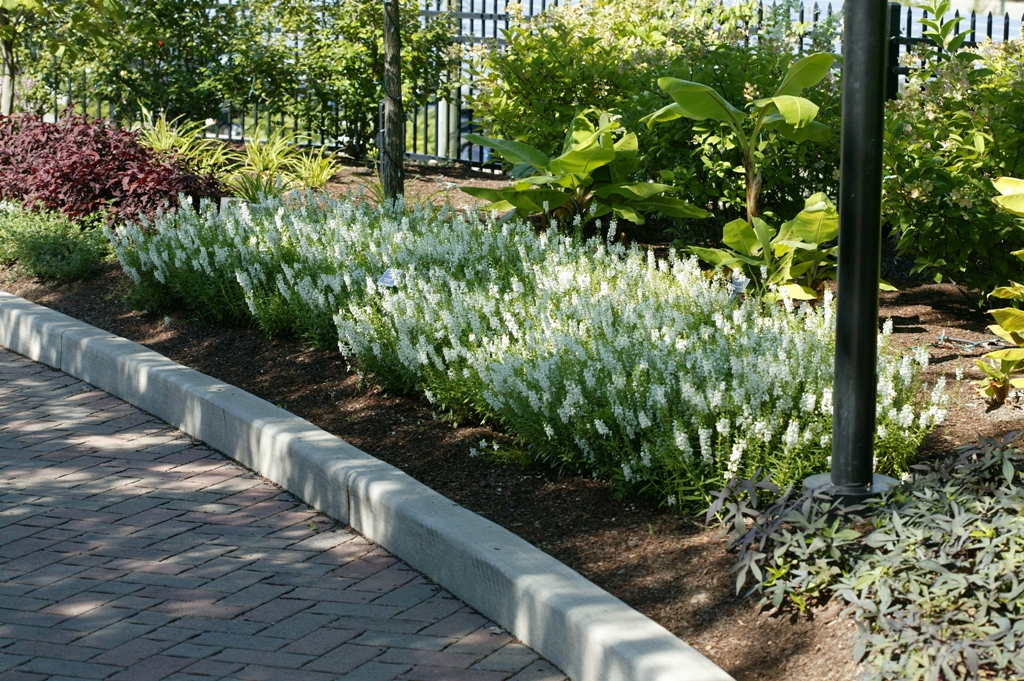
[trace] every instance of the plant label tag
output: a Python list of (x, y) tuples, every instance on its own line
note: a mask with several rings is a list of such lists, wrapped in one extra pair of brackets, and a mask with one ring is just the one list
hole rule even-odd
[(388, 268), (379, 279), (376, 285), (379, 287), (397, 287), (397, 278), (402, 275), (402, 271), (396, 269)]
[(730, 282), (733, 290), (731, 298), (733, 300), (743, 293), (751, 281), (748, 277), (740, 276), (735, 278)]

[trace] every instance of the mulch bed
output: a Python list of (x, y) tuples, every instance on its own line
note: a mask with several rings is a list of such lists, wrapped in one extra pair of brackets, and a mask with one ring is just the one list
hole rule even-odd
[[(770, 615), (757, 607), (757, 598), (737, 598), (731, 561), (717, 532), (694, 520), (660, 510), (643, 500), (616, 498), (607, 484), (583, 477), (559, 477), (548, 470), (469, 454), (481, 439), (503, 439), (503, 434), (480, 424), (452, 424), (435, 419), (428, 403), (415, 397), (391, 395), (351, 372), (339, 353), (319, 351), (289, 339), (268, 339), (257, 330), (217, 325), (186, 311), (151, 313), (131, 310), (123, 301), (129, 281), (115, 264), (88, 281), (61, 285), (21, 277), (15, 269), (0, 269), (0, 288), (142, 344), (181, 363), (242, 388), (296, 414), (401, 469), (456, 502), (518, 534), (678, 635), (740, 680), (780, 681), (794, 678), (852, 680), (859, 671), (852, 658), (850, 639), (857, 627), (833, 603), (806, 617)], [(883, 295), (882, 318), (893, 318), (896, 341), (905, 347), (933, 343), (942, 335), (965, 339), (986, 339), (987, 315), (951, 285), (910, 285)], [(928, 437), (921, 456), (935, 456), (984, 435), (996, 435), (1024, 427), (1024, 411), (1007, 407), (989, 412), (966, 379), (981, 376), (967, 352), (947, 344), (933, 349), (929, 381), (944, 373), (954, 385), (956, 365), (962, 364), (965, 376), (945, 424)]]

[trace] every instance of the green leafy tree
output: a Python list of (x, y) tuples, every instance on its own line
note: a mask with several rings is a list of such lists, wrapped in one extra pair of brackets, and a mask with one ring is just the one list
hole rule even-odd
[[(247, 0), (245, 25), (230, 47), (231, 63), (223, 77), (220, 89), (226, 100), (277, 116), (308, 121), (311, 131), (334, 141), (353, 157), (365, 158), (378, 133), (378, 105), (383, 98), (384, 52), (384, 5), (378, 0), (355, 0), (327, 3), (316, 0)], [(453, 23), (443, 15), (421, 25), (417, 0), (402, 0), (400, 6), (403, 86), (402, 99), (407, 106), (417, 106), (452, 87), (459, 54), (453, 40)]]
[(12, 112), (21, 51), (26, 37), (33, 33), (38, 34), (36, 48), (42, 48), (56, 59), (72, 57), (81, 49), (87, 49), (108, 43), (111, 35), (111, 29), (124, 19), (124, 9), (119, 0), (67, 0), (56, 2), (52, 0), (0, 0), (0, 61), (2, 65), (2, 87), (0, 91), (0, 114), (9, 116)]

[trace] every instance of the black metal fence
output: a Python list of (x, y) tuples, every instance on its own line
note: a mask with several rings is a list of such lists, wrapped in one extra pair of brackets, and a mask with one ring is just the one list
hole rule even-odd
[[(891, 1), (889, 25), (890, 38), (889, 63), (889, 76), (887, 80), (887, 96), (891, 99), (897, 97), (903, 78), (911, 72), (911, 66), (902, 64), (903, 58), (914, 46), (932, 42), (927, 38), (923, 37), (921, 19), (929, 19), (928, 11), (918, 10), (919, 14), (915, 21), (915, 8), (902, 6), (898, 3)], [(1021, 37), (1024, 18), (1012, 19), (1008, 11), (999, 16), (992, 12), (980, 15), (973, 10), (969, 16), (962, 16), (957, 10), (951, 18), (957, 22), (954, 29), (954, 35), (959, 35), (965, 31), (971, 32), (962, 45), (971, 48), (976, 48), (986, 41), (1001, 42)]]
[[(490, 150), (469, 143), (465, 138), (466, 133), (475, 132), (472, 112), (466, 105), (467, 98), (475, 92), (471, 83), (452, 87), (450, 96), (407, 110), (406, 139), (409, 160), (431, 163), (461, 163), (479, 167), (490, 161)], [(466, 45), (493, 40), (499, 46), (503, 44), (502, 31), (510, 25), (509, 0), (422, 0), (420, 20), (427, 21), (442, 15), (454, 19), (457, 29), (455, 40)], [(255, 109), (245, 109), (226, 103), (215, 128), (218, 137), (237, 141), (283, 124), (312, 133), (313, 144), (332, 145), (332, 140), (321, 131), (318, 137), (313, 122), (272, 116)], [(921, 19), (929, 17), (927, 12), (890, 3), (890, 43), (888, 95), (893, 98), (911, 67), (902, 65), (902, 58), (912, 46), (928, 41), (922, 35)], [(987, 39), (998, 42), (1021, 36), (1021, 20), (1012, 19), (1008, 13), (1001, 16), (972, 14), (961, 17), (958, 11), (954, 16), (959, 22), (956, 32), (973, 31), (964, 44), (974, 48)], [(67, 94), (54, 99), (54, 116), (70, 101), (96, 115), (118, 116), (111, 105), (103, 102), (89, 100), (89, 83), (69, 82)], [(816, 24), (836, 13), (831, 3), (823, 7), (816, 3), (800, 9), (795, 19), (802, 23)], [(522, 0), (522, 16), (535, 17), (550, 7), (568, 4), (575, 0)], [(765, 8), (762, 4), (755, 23), (748, 27), (748, 39), (755, 41), (764, 21)], [(801, 37), (796, 48), (802, 52), (806, 45)], [(463, 64), (463, 74), (468, 73), (467, 64)]]

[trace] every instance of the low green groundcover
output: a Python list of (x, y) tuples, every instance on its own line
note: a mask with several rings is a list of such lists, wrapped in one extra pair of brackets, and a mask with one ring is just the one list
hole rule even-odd
[(862, 630), (854, 654), (867, 665), (869, 679), (924, 681), (958, 681), (964, 679), (1020, 679), (1024, 673), (1024, 489), (1024, 455), (1013, 443), (1016, 433), (1002, 440), (983, 439), (977, 444), (960, 449), (956, 456), (932, 464), (915, 466), (905, 482), (865, 506), (842, 507), (820, 495), (787, 493), (760, 511), (752, 496), (778, 490), (768, 482), (734, 481), (711, 509), (709, 518), (722, 511), (725, 524), (732, 529), (729, 545), (738, 550), (738, 591), (752, 575), (768, 604), (800, 610), (834, 597), (849, 605)]

